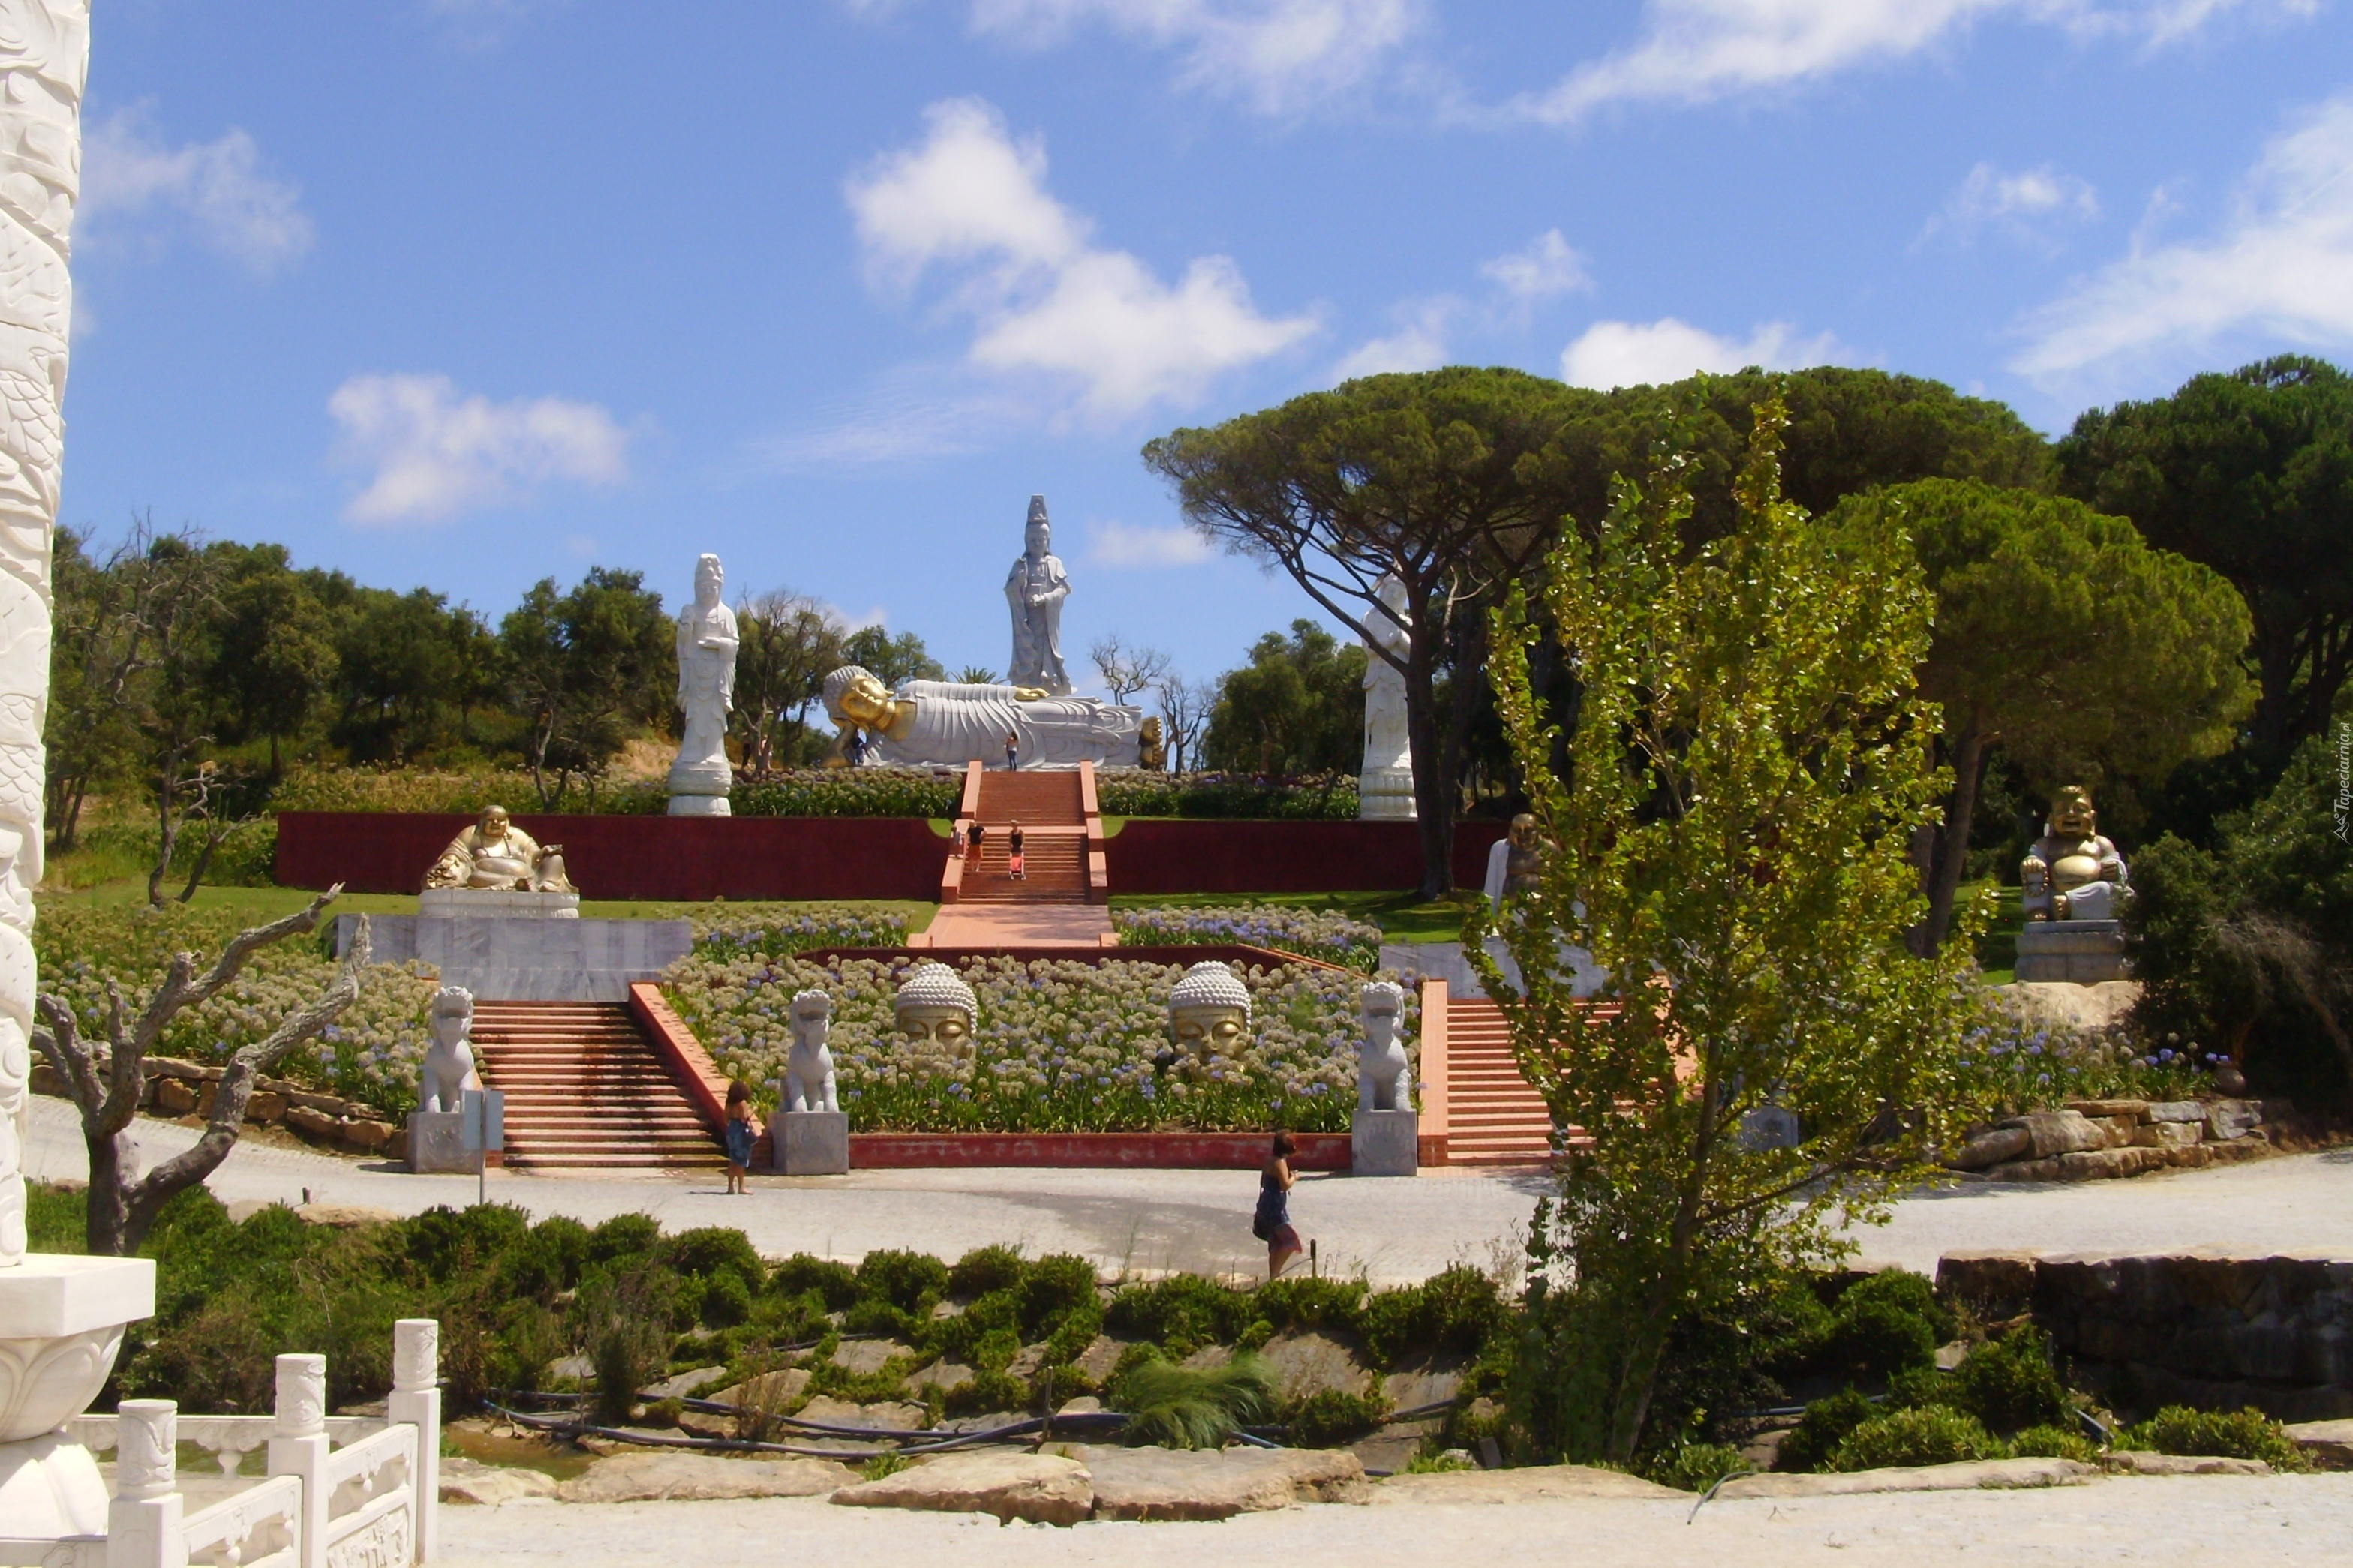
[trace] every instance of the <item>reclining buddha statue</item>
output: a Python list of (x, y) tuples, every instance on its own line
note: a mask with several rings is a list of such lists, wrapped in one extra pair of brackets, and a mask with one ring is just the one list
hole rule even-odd
[[(821, 699), (839, 734), (830, 763), (878, 764), (961, 767), (973, 761), (999, 762), (1011, 735), (1021, 767), (1068, 768), (1088, 761), (1102, 766), (1137, 767), (1144, 746), (1145, 716), (1141, 710), (1081, 696), (1053, 695), (1038, 687), (908, 679), (891, 689), (863, 667), (846, 666), (826, 677)], [(863, 736), (859, 747), (850, 747), (853, 731)]]

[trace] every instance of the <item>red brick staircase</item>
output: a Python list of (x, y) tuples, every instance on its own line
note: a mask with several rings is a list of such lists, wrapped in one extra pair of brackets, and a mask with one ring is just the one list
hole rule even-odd
[(477, 1003), (471, 1039), (477, 1068), (486, 1084), (505, 1094), (505, 1164), (519, 1169), (712, 1167), (720, 1157), (718, 1145), (625, 1005), (482, 1001)]
[(1553, 1121), (1542, 1099), (1524, 1077), (1511, 1048), (1508, 1030), (1500, 1009), (1483, 996), (1452, 996), (1447, 1002), (1448, 1163), (1460, 1165), (1522, 1165), (1548, 1163), (1554, 1156)]
[[(976, 867), (967, 863), (959, 886), (959, 901), (976, 903), (1082, 903), (1089, 901), (1086, 821), (1080, 773), (1074, 771), (983, 772), (974, 817), (986, 827), (981, 861)], [(1026, 879), (1011, 880), (1008, 867), (1010, 826), (1018, 820), (1024, 830)]]

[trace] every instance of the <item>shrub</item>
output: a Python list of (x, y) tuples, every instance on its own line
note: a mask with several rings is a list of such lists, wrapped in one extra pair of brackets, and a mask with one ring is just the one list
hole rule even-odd
[(2059, 1425), (2040, 1425), (2024, 1429), (2010, 1439), (2008, 1446), (2013, 1456), (2064, 1458), (2085, 1464), (2097, 1464), (2100, 1452), (2098, 1446), (2080, 1433)]
[(2221, 1457), (2263, 1461), (2281, 1470), (2301, 1470), (2307, 1466), (2304, 1456), (2279, 1423), (2252, 1406), (2234, 1412), (2203, 1411), (2176, 1405), (2160, 1409), (2155, 1415), (2118, 1435), (2117, 1447), (2179, 1456)]
[(1324, 1329), (1354, 1330), (1367, 1289), (1362, 1282), (1314, 1278), (1289, 1278), (1262, 1285), (1252, 1294), (1256, 1312), (1269, 1323), (1271, 1331)]
[(663, 1264), (682, 1275), (709, 1279), (726, 1275), (741, 1283), (747, 1296), (765, 1283), (765, 1268), (741, 1230), (712, 1226), (687, 1230), (669, 1237), (657, 1251)]
[(1181, 1359), (1206, 1345), (1232, 1342), (1257, 1315), (1250, 1298), (1198, 1275), (1180, 1274), (1146, 1285), (1132, 1286), (1119, 1291), (1106, 1310), (1106, 1323), (1165, 1348), (1168, 1354)]
[(825, 1310), (844, 1311), (860, 1299), (860, 1286), (856, 1273), (847, 1265), (835, 1260), (818, 1258), (806, 1254), (797, 1254), (778, 1265), (770, 1279), (771, 1290), (779, 1295), (794, 1298), (813, 1291), (821, 1299)]
[(1476, 1355), (1509, 1321), (1510, 1313), (1491, 1277), (1459, 1263), (1412, 1288), (1375, 1293), (1366, 1298), (1357, 1314), (1357, 1329), (1375, 1364), (1388, 1367), (1413, 1350), (1423, 1349), (1438, 1353)]
[(1044, 1256), (1028, 1268), (1017, 1289), (1019, 1321), (1025, 1332), (1033, 1335), (1047, 1332), (1076, 1311), (1101, 1322), (1095, 1268), (1087, 1258), (1062, 1254)]
[(1275, 1405), (1276, 1385), (1273, 1373), (1261, 1357), (1241, 1352), (1219, 1367), (1187, 1368), (1157, 1359), (1143, 1360), (1115, 1379), (1109, 1393), (1111, 1405), (1130, 1415), (1125, 1439), (1132, 1444), (1155, 1443), (1175, 1447), (1213, 1449), (1223, 1446), (1237, 1427), (1266, 1420)]
[(744, 816), (835, 817), (949, 817), (956, 811), (964, 783), (961, 773), (944, 775), (892, 768), (796, 770), (758, 781), (736, 784), (730, 791), (731, 813)]
[(1289, 1405), (1282, 1416), (1292, 1446), (1303, 1447), (1332, 1447), (1349, 1443), (1378, 1428), (1388, 1412), (1387, 1402), (1375, 1395), (1358, 1394), (1337, 1389), (1322, 1389)]
[(1871, 1418), (1855, 1426), (1831, 1453), (1825, 1468), (1841, 1472), (1896, 1467), (1926, 1466), (1998, 1458), (2004, 1450), (1974, 1417), (1947, 1407), (1931, 1405), (1901, 1410)]
[(1989, 1431), (2009, 1433), (2032, 1427), (2066, 1425), (2071, 1408), (2066, 1391), (2052, 1365), (2045, 1339), (2032, 1324), (2019, 1324), (1998, 1339), (1977, 1346), (1949, 1378), (1950, 1404), (1976, 1417)]
[(1688, 1443), (1651, 1455), (1641, 1468), (1645, 1479), (1685, 1491), (1705, 1492), (1730, 1476), (1749, 1473), (1754, 1468), (1734, 1448), (1724, 1444)]
[(969, 1251), (950, 1268), (946, 1292), (950, 1297), (967, 1300), (999, 1290), (1010, 1289), (1020, 1282), (1028, 1266), (1017, 1248), (999, 1245), (992, 1245)]
[(859, 1291), (865, 1298), (883, 1301), (903, 1312), (913, 1313), (924, 1310), (945, 1292), (950, 1276), (946, 1265), (930, 1255), (898, 1249), (880, 1249), (868, 1253), (857, 1268), (855, 1277)]
[(1904, 1270), (1887, 1270), (1852, 1284), (1837, 1300), (1813, 1361), (1825, 1369), (1857, 1378), (1883, 1379), (1905, 1370), (1933, 1364), (1936, 1347), (1953, 1329), (1950, 1315), (1934, 1300), (1932, 1285), (1925, 1277)]
[(1777, 1452), (1776, 1469), (1787, 1472), (1805, 1472), (1823, 1468), (1828, 1458), (1851, 1432), (1879, 1413), (1869, 1399), (1851, 1388), (1808, 1405), (1799, 1424), (1784, 1439)]
[(660, 1239), (659, 1225), (648, 1215), (634, 1213), (616, 1215), (597, 1225), (589, 1234), (588, 1257), (590, 1263), (606, 1264), (649, 1254)]

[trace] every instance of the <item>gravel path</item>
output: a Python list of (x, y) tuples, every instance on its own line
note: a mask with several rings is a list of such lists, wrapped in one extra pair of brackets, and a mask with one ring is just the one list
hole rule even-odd
[[(988, 1241), (1082, 1254), (1109, 1267), (1248, 1271), (1263, 1264), (1247, 1226), (1257, 1178), (1249, 1172), (985, 1169), (862, 1172), (838, 1178), (755, 1178), (751, 1197), (724, 1196), (717, 1166), (707, 1176), (491, 1176), (490, 1196), (543, 1216), (564, 1213), (592, 1224), (618, 1213), (646, 1212), (670, 1228), (718, 1224), (739, 1226), (768, 1256), (801, 1251), (852, 1258), (876, 1247), (905, 1247), (953, 1258)], [(1944, 1251), (1994, 1248), (2123, 1254), (2209, 1248), (2241, 1254), (2295, 1253), (2353, 1258), (2353, 1149), (2199, 1172), (2062, 1186), (1972, 1184), (1918, 1194), (1897, 1205), (1893, 1224), (1860, 1236), (1863, 1258), (1929, 1270)], [(1533, 1205), (1549, 1185), (1540, 1173), (1453, 1172), (1410, 1179), (1303, 1178), (1292, 1207), (1303, 1234), (1317, 1237), (1326, 1271), (1388, 1283), (1414, 1281), (1459, 1260), (1482, 1266), (1516, 1256)], [(235, 1151), (209, 1184), (225, 1201), (313, 1199), (408, 1213), (475, 1201), (474, 1178), (408, 1175), (391, 1161), (351, 1161), (299, 1149), (244, 1143)], [(71, 1107), (55, 1099), (35, 1098), (26, 1168), (36, 1178), (83, 1178), (87, 1162)], [(141, 1121), (135, 1133), (149, 1162), (188, 1146), (196, 1131), (168, 1121)]]
[(2214, 1564), (2342, 1564), (2353, 1535), (2353, 1474), (2306, 1478), (2116, 1479), (2043, 1491), (1959, 1492), (1709, 1503), (1689, 1524), (1690, 1503), (1605, 1500), (1525, 1501), (1508, 1506), (1404, 1505), (1312, 1507), (1207, 1524), (1085, 1523), (1070, 1530), (998, 1526), (990, 1519), (842, 1508), (814, 1500), (583, 1506), (545, 1503), (443, 1510), (438, 1561), (448, 1568), (543, 1563), (582, 1568), (666, 1562), (688, 1540), (697, 1568), (815, 1562), (835, 1568), (891, 1568), (944, 1556), (970, 1568), (1116, 1563), (1127, 1568), (1216, 1563), (1221, 1568), (1310, 1563), (1572, 1563), (1583, 1568), (1716, 1563), (1756, 1568), (1826, 1563), (1917, 1568), (1927, 1563), (1997, 1563), (2004, 1567), (2171, 1561)]

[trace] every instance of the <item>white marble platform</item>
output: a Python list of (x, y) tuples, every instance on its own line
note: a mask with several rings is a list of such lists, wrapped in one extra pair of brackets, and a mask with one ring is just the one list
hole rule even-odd
[[(442, 984), (465, 987), (481, 1001), (626, 1002), (630, 984), (653, 980), (692, 948), (691, 924), (685, 920), (656, 921), (584, 919), (525, 915), (457, 919), (379, 915), (370, 917), (372, 956), (375, 962), (399, 963), (416, 959), (437, 966)], [(337, 953), (347, 949), (356, 915), (336, 917)]]
[(420, 919), (578, 919), (580, 900), (577, 892), (505, 891), (470, 889), (429, 889), (419, 894), (418, 911)]

